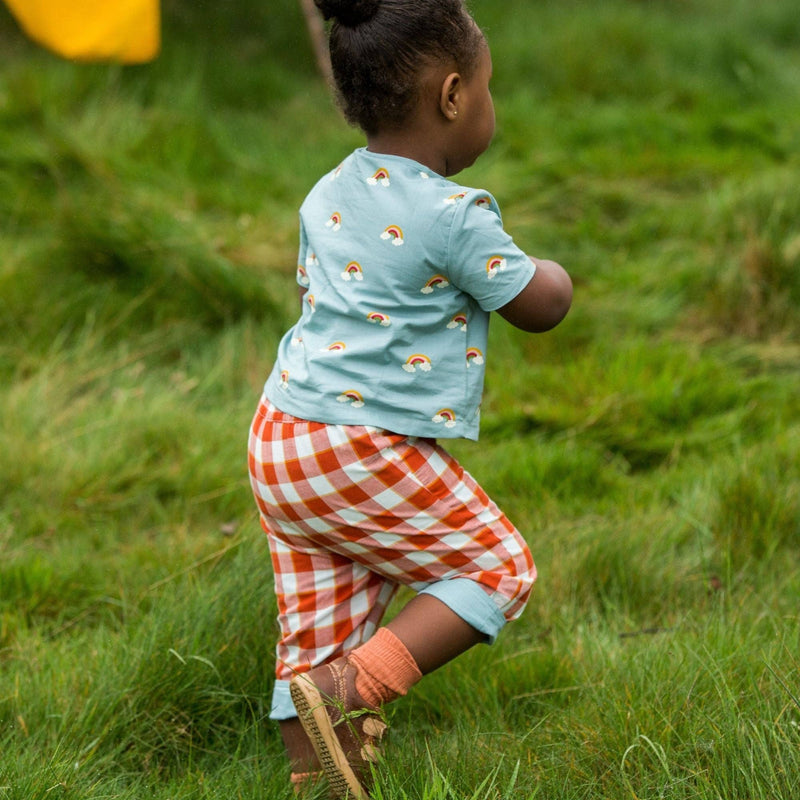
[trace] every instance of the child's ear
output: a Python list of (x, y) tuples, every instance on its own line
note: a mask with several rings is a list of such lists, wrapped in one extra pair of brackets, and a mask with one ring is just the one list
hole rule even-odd
[(440, 97), (440, 110), (447, 120), (453, 121), (458, 115), (458, 111), (460, 103), (460, 93), (462, 80), (459, 73), (450, 73), (444, 80), (441, 86)]

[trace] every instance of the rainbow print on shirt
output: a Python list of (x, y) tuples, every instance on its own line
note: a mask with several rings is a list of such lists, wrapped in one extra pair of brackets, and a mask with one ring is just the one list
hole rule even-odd
[(325, 225), (330, 228), (335, 232), (341, 229), (342, 222), (342, 218), (340, 212), (334, 212), (327, 221)]
[(280, 377), (279, 388), (283, 390), (288, 390), (289, 386), (289, 374), (288, 370), (281, 370)]
[(321, 352), (343, 352), (346, 348), (346, 344), (341, 341), (336, 341), (325, 347), (321, 349)]
[(432, 417), (432, 421), (437, 424), (444, 424), (445, 427), (450, 428), (455, 427), (456, 423), (456, 417), (455, 412), (448, 408), (441, 409)]
[(310, 282), (306, 268), (302, 265), (298, 265), (297, 270), (297, 282), (304, 286), (308, 286)]
[(347, 265), (341, 274), (342, 279), (346, 281), (354, 280), (359, 281), (363, 281), (363, 271), (361, 265), (357, 262), (353, 261), (347, 264)]
[(311, 267), (319, 264), (319, 261), (315, 253), (312, 252), (306, 257), (305, 262), (305, 267)]
[(466, 192), (460, 192), (455, 194), (451, 195), (444, 200), (444, 204), (453, 205), (462, 199), (466, 196)]
[(475, 205), (481, 207), (487, 207), (491, 205), (491, 198), (487, 196), (484, 196), (479, 198), (475, 201)]
[(451, 318), (446, 327), (449, 329), (456, 329), (460, 328), (461, 331), (466, 332), (467, 330), (467, 323), (468, 321), (466, 315), (462, 313), (458, 313)]
[(305, 298), (309, 306), (312, 313), (315, 311), (315, 295), (308, 293)]
[(480, 365), (484, 365), (484, 359), (482, 351), (475, 347), (470, 347), (466, 352), (466, 363), (468, 369), (473, 364)]
[(402, 366), (403, 369), (408, 372), (413, 373), (418, 369), (424, 372), (431, 372), (432, 366), (430, 358), (426, 355), (417, 353), (410, 356)]
[(486, 268), (487, 278), (492, 279), (497, 273), (505, 270), (507, 265), (506, 259), (499, 256), (493, 256), (487, 261)]
[(431, 294), (436, 289), (440, 289), (449, 286), (449, 282), (442, 274), (437, 274), (427, 281), (420, 291), (424, 294)]
[(380, 238), (384, 240), (390, 240), (393, 245), (397, 246), (401, 246), (404, 244), (403, 231), (398, 225), (390, 225), (380, 234)]
[(390, 177), (388, 169), (381, 167), (374, 174), (366, 179), (366, 182), (370, 185), (381, 185), (387, 187), (390, 185)]
[(350, 389), (343, 392), (336, 397), (337, 401), (341, 403), (349, 403), (354, 408), (362, 408), (365, 404), (362, 396), (358, 391)]
[(369, 313), (366, 317), (367, 321), (373, 324), (378, 324), (383, 327), (387, 327), (391, 325), (391, 321), (389, 316), (380, 312), (375, 311)]

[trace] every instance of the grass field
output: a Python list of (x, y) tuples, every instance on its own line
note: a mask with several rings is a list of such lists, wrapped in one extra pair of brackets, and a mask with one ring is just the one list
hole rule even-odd
[[(794, 0), (473, 1), (472, 7), (493, 46), (498, 132), (492, 148), (462, 179), (495, 192), (507, 227), (526, 251), (563, 262), (575, 280), (574, 310), (556, 332), (534, 337), (493, 322), (481, 445), (458, 441), (452, 449), (528, 536), (541, 576), (530, 607), (493, 648), (479, 647), (428, 678), (394, 707), (389, 757), (374, 794), (377, 800), (633, 799), (791, 800), (800, 774), (800, 19)], [(65, 64), (24, 40), (5, 9), (0, 9), (0, 800), (288, 798), (288, 775), (276, 729), (266, 720), (276, 634), (269, 562), (247, 483), (246, 431), (279, 336), (295, 316), (296, 208), (314, 181), (362, 140), (343, 123), (316, 75), (296, 2), (214, 4), (164, 0), (164, 51), (151, 66)]]

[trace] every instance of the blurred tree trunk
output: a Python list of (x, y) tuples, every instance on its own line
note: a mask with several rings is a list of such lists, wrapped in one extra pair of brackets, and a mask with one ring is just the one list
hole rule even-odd
[(322, 16), (316, 7), (313, 0), (299, 0), (305, 18), (319, 71), (329, 85), (333, 86), (333, 81), (327, 42)]

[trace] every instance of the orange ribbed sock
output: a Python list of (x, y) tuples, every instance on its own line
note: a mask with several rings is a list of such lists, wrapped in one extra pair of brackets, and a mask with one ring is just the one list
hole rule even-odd
[(356, 689), (364, 700), (374, 706), (379, 706), (405, 694), (422, 676), (417, 664), (403, 643), (386, 627), (379, 629), (372, 638), (349, 654), (349, 658), (357, 668), (355, 683)]

